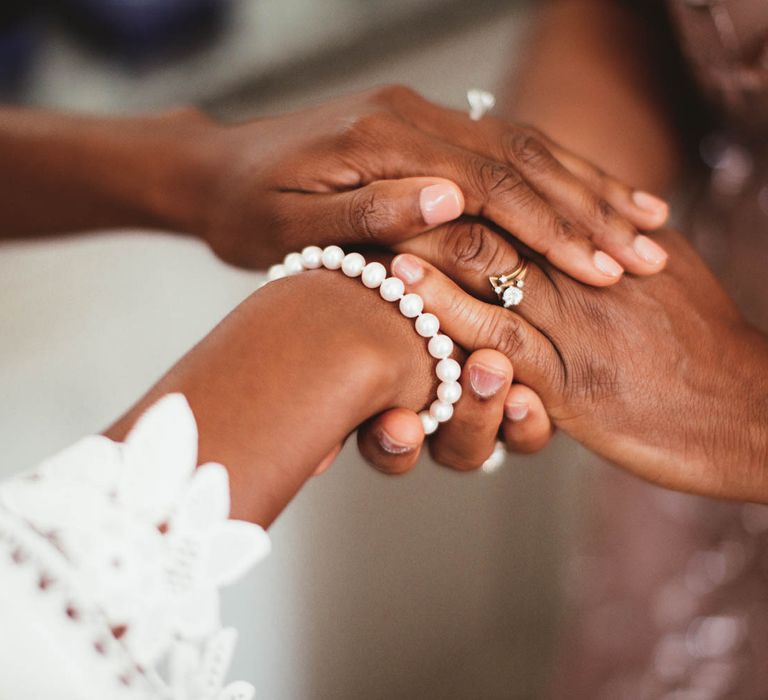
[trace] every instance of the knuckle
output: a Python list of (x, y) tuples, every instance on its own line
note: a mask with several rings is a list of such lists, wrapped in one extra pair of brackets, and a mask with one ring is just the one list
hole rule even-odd
[(594, 197), (591, 204), (592, 212), (592, 217), (602, 224), (608, 226), (613, 224), (617, 218), (617, 213), (607, 200), (601, 197)]
[[(515, 314), (505, 311), (498, 311), (487, 316), (479, 329), (477, 341), (484, 341), (509, 358), (514, 359), (521, 351), (525, 344), (524, 332), (521, 321)], [(483, 347), (482, 343), (476, 342), (475, 347)]]
[(358, 233), (362, 238), (376, 243), (381, 237), (393, 224), (393, 215), (376, 191), (371, 189), (367, 190), (358, 190), (356, 197), (352, 198), (348, 213), (348, 220), (352, 230)]
[(592, 237), (598, 245), (611, 241), (624, 243), (632, 240), (637, 233), (633, 225), (617, 212), (613, 206), (605, 199), (601, 197), (591, 197), (586, 205), (586, 210), (591, 217), (590, 221), (593, 222)]
[(520, 131), (527, 134), (545, 144), (546, 144), (549, 139), (547, 135), (542, 132), (538, 127), (531, 123), (523, 122), (515, 125), (515, 128)]
[(560, 245), (571, 243), (580, 237), (579, 233), (573, 223), (568, 220), (558, 216), (554, 223), (553, 234), (554, 239), (557, 244)]
[(551, 163), (552, 157), (546, 145), (528, 129), (518, 129), (506, 134), (503, 140), (504, 149), (510, 159), (523, 165), (535, 167), (542, 167)]
[(452, 227), (449, 240), (450, 244), (448, 248), (451, 252), (452, 262), (457, 269), (463, 269), (475, 273), (485, 273), (491, 268), (498, 255), (499, 245), (497, 237), (490, 231), (477, 221)]
[(476, 172), (478, 173), (480, 188), (485, 195), (486, 202), (491, 199), (498, 198), (511, 199), (513, 204), (519, 206), (524, 206), (533, 196), (532, 192), (522, 178), (512, 169), (499, 163), (485, 161), (481, 161), (477, 166)]

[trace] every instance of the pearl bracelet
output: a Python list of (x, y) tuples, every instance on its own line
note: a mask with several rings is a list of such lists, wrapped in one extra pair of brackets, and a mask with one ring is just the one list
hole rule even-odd
[(413, 293), (405, 294), (404, 282), (395, 277), (387, 277), (387, 269), (379, 262), (366, 263), (365, 257), (356, 252), (346, 254), (339, 246), (331, 245), (323, 249), (317, 246), (309, 246), (298, 252), (289, 253), (281, 264), (276, 264), (269, 268), (266, 283), (307, 270), (323, 268), (330, 270), (340, 270), (350, 278), (360, 277), (363, 284), (370, 289), (378, 289), (380, 296), (387, 302), (398, 303), (401, 314), (407, 318), (415, 320), (415, 331), (428, 340), (428, 353), (437, 360), (435, 371), (440, 383), (437, 390), (437, 397), (427, 410), (420, 411), (419, 415), (425, 434), (429, 435), (435, 432), (439, 424), (450, 420), (454, 411), (453, 406), (459, 399), (463, 390), (460, 383), (461, 367), (458, 362), (450, 357), (455, 344), (447, 335), (439, 333), (440, 323), (434, 314), (423, 312), (423, 300), (420, 295)]

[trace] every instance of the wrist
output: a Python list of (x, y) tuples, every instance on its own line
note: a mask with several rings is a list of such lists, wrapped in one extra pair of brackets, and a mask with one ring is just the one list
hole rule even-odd
[(208, 226), (208, 214), (217, 195), (217, 177), (220, 166), (224, 128), (195, 108), (184, 108), (169, 112), (137, 118), (131, 126), (137, 134), (135, 146), (137, 163), (147, 164), (139, 185), (138, 199), (147, 218), (159, 229), (190, 234), (204, 239)]
[(768, 338), (741, 320), (738, 325), (729, 329), (735, 343), (729, 343), (724, 351), (722, 366), (728, 368), (719, 387), (720, 395), (709, 416), (701, 420), (703, 431), (700, 443), (708, 447), (707, 474), (714, 482), (711, 491), (724, 497), (768, 503)]
[[(761, 502), (768, 502), (768, 337), (750, 327), (748, 333), (754, 337), (749, 338), (745, 344), (754, 354), (754, 360), (746, 364), (752, 368), (751, 378), (738, 381), (734, 388), (739, 392), (743, 391), (747, 393), (746, 397), (735, 397), (736, 405), (743, 404), (745, 414), (741, 422), (742, 430), (742, 438), (739, 442), (742, 448), (746, 445), (747, 451), (738, 462), (751, 466), (750, 489), (753, 495), (746, 494), (745, 499), (755, 500), (754, 494), (759, 493)], [(734, 466), (738, 469), (738, 463)]]
[(364, 420), (394, 405), (405, 405), (415, 410), (423, 407), (434, 390), (425, 347), (407, 320), (372, 291), (339, 273), (316, 271), (274, 282), (250, 297), (168, 373), (139, 404), (106, 432), (109, 437), (122, 441), (140, 413), (165, 393), (184, 393), (197, 419), (200, 442), (198, 460), (222, 462), (230, 472), (233, 515), (266, 525), (272, 521), (314, 471), (320, 460)]

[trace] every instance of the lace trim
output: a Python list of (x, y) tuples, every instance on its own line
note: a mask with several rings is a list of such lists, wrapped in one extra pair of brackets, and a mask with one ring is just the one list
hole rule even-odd
[(227, 471), (220, 464), (206, 464), (197, 469), (197, 428), (191, 411), (183, 395), (168, 395), (148, 410), (122, 445), (98, 436), (86, 438), (33, 470), (0, 485), (0, 546), (0, 569), (27, 570), (29, 599), (56, 598), (54, 607), (31, 606), (32, 612), (58, 610), (57, 619), (44, 620), (59, 632), (76, 626), (80, 634), (86, 628), (94, 663), (109, 667), (110, 675), (119, 686), (151, 689), (153, 697), (175, 700), (251, 700), (254, 687), (242, 682), (222, 687), (236, 641), (236, 630), (220, 626), (218, 589), (238, 579), (270, 551), (269, 538), (261, 527), (228, 519), (230, 507)]

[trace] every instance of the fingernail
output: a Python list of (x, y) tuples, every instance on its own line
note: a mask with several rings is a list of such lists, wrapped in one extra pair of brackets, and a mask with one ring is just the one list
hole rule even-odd
[(667, 259), (667, 252), (651, 239), (644, 235), (638, 235), (633, 242), (634, 249), (638, 256), (645, 261), (653, 265), (658, 265), (662, 263)]
[(417, 259), (409, 255), (400, 255), (394, 259), (392, 265), (393, 273), (404, 281), (411, 284), (418, 282), (423, 276), (423, 269)]
[(469, 379), (470, 385), (475, 394), (483, 399), (488, 399), (495, 395), (506, 382), (506, 376), (490, 369), (479, 364), (475, 364), (469, 370)]
[(463, 205), (460, 192), (455, 186), (445, 183), (440, 183), (423, 188), (420, 193), (420, 207), (423, 219), (427, 225), (436, 225), (450, 221), (460, 216), (463, 210)]
[(660, 218), (667, 216), (669, 208), (668, 204), (659, 198), (644, 191), (637, 190), (632, 193), (632, 200), (637, 207)]
[(529, 411), (529, 405), (526, 403), (512, 403), (505, 406), (505, 414), (507, 418), (514, 422), (522, 421), (527, 415)]
[(615, 278), (620, 276), (624, 270), (612, 257), (601, 251), (596, 251), (593, 258), (596, 268), (606, 276)]
[(415, 446), (411, 445), (407, 445), (395, 440), (384, 430), (380, 429), (377, 434), (377, 439), (382, 450), (390, 454), (397, 455), (404, 454), (413, 450)]

